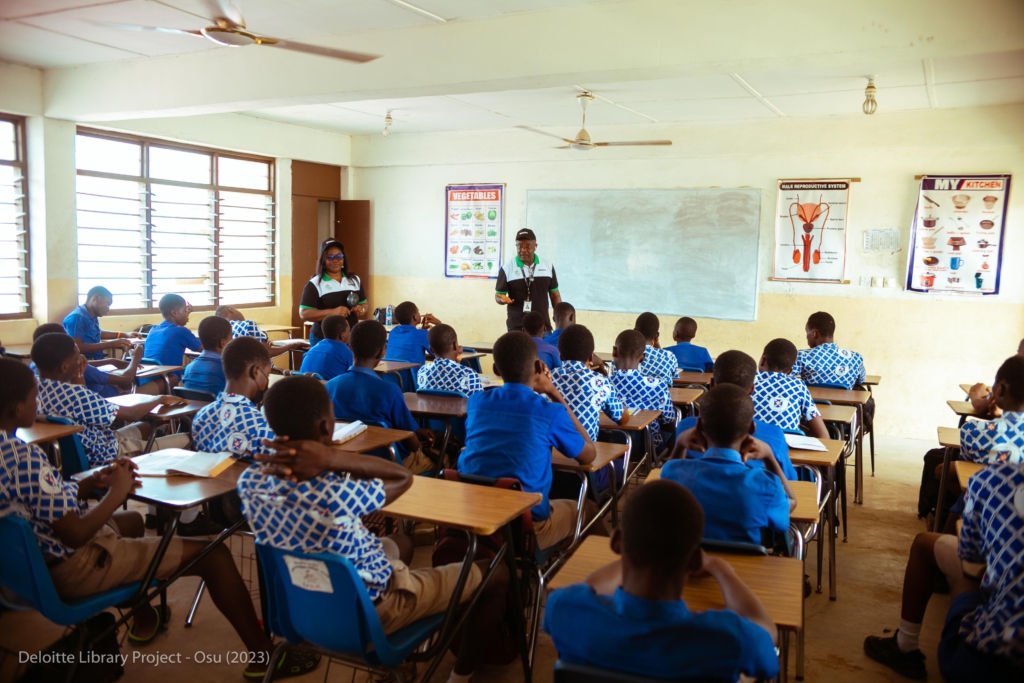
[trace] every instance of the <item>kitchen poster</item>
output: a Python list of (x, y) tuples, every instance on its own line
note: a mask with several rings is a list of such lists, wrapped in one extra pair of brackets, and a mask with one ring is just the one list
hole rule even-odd
[(501, 248), (502, 244), (504, 184), (485, 184), (481, 185), (447, 185), (446, 190), (446, 207), (445, 276), (456, 278), (496, 278), (501, 265)]
[(778, 185), (773, 272), (772, 280), (805, 281), (843, 283), (845, 278), (847, 220), (851, 179), (810, 179), (806, 180), (779, 180)]
[(971, 175), (967, 176), (924, 176), (921, 180), (919, 195), (912, 228), (907, 283), (907, 290), (923, 292), (998, 294), (1000, 280), (1002, 244), (1011, 175)]

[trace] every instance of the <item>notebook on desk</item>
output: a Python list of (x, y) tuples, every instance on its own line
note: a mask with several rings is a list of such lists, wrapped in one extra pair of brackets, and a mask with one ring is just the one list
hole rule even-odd
[(138, 468), (136, 474), (141, 477), (190, 476), (208, 478), (216, 477), (230, 467), (236, 461), (232, 454), (224, 452), (219, 453), (195, 452), (179, 449), (165, 449), (132, 459)]
[(789, 447), (793, 449), (823, 452), (827, 452), (828, 448), (817, 438), (804, 436), (793, 434), (785, 434), (785, 439)]
[(347, 442), (363, 432), (367, 430), (367, 425), (358, 420), (350, 423), (336, 422), (332, 440), (336, 444)]

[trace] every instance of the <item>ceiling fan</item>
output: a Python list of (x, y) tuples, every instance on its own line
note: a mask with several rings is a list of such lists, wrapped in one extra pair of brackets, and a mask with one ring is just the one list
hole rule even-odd
[(593, 142), (585, 128), (586, 110), (595, 97), (592, 92), (583, 92), (576, 96), (583, 110), (583, 124), (573, 141), (547, 132), (526, 126), (520, 126), (520, 128), (561, 140), (568, 144), (555, 149), (572, 149), (584, 151), (593, 149), (597, 147), (620, 146), (669, 146), (673, 143), (669, 140), (631, 141), (599, 142)]
[(254, 34), (247, 30), (244, 18), (233, 0), (205, 0), (214, 24), (197, 30), (190, 30), (162, 27), (154, 27), (102, 22), (94, 22), (109, 27), (127, 30), (189, 35), (207, 39), (220, 46), (235, 47), (256, 45), (273, 47), (349, 61), (363, 63), (378, 59), (380, 55), (375, 55), (337, 49)]

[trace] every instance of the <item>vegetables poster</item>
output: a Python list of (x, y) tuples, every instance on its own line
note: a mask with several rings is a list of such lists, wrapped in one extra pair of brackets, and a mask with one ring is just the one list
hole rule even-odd
[(920, 179), (919, 195), (912, 228), (907, 283), (907, 290), (921, 292), (966, 293), (989, 295), (999, 293), (1002, 245), (1011, 175), (970, 175), (966, 176), (925, 176)]
[(501, 248), (502, 244), (504, 184), (488, 184), (484, 185), (447, 185), (446, 190), (446, 205), (445, 276), (459, 278), (496, 278), (501, 265)]
[(773, 280), (808, 281), (842, 283), (845, 277), (847, 220), (851, 179), (812, 179), (808, 180), (779, 180), (778, 184), (773, 271)]

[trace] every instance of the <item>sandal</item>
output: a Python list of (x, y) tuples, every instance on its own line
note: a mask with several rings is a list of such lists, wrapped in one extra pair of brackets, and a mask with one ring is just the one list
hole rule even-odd
[(156, 614), (156, 624), (154, 630), (149, 636), (144, 637), (140, 637), (134, 634), (135, 621), (134, 617), (128, 627), (127, 637), (129, 641), (136, 645), (143, 645), (152, 641), (160, 631), (166, 629), (170, 618), (170, 607), (166, 606), (161, 609), (150, 605), (150, 607)]
[[(317, 668), (322, 658), (321, 653), (304, 647), (288, 647), (285, 652), (284, 656), (279, 659), (271, 680), (280, 680), (309, 673)], [(243, 677), (247, 680), (262, 680), (265, 675), (264, 671), (254, 671), (244, 670)]]

